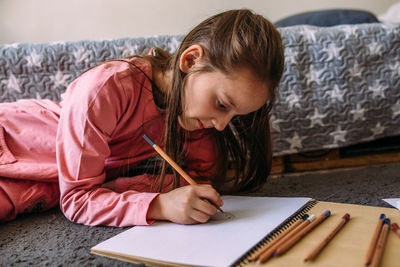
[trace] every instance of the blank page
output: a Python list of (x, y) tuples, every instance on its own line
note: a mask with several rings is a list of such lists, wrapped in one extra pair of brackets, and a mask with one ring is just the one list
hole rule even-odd
[(233, 196), (223, 196), (224, 205), (222, 208), (225, 213), (219, 213), (206, 224), (188, 225), (183, 225), (167, 222), (157, 222), (150, 226), (136, 226), (122, 233), (99, 244), (92, 248), (92, 253), (129, 260), (149, 260), (156, 263), (189, 265), (196, 266), (227, 266), (231, 265), (284, 221), (296, 212), (308, 202), (311, 198), (288, 198)]

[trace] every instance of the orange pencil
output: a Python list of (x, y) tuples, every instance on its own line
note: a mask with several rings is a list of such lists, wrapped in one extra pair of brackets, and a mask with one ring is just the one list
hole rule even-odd
[(383, 223), (384, 219), (386, 218), (385, 214), (381, 214), (376, 227), (374, 233), (370, 242), (370, 245), (366, 256), (365, 265), (369, 265), (372, 259), (373, 254), (375, 250), (376, 244), (378, 240), (379, 234), (381, 230)]
[(302, 218), (298, 220), (294, 223), (291, 226), (281, 233), (274, 239), (264, 247), (257, 252), (258, 253), (253, 254), (250, 260), (253, 261), (257, 260), (261, 254), (262, 254), (270, 248), (280, 240), (286, 236), (291, 232), (297, 228), (300, 224), (308, 218), (308, 216), (307, 214), (302, 217)]
[(389, 232), (390, 228), (390, 218), (389, 220), (388, 218), (384, 220), (382, 228), (380, 233), (379, 236), (378, 242), (377, 242), (375, 251), (374, 251), (370, 267), (378, 267), (381, 261), (381, 260), (384, 250)]
[(396, 224), (398, 223), (393, 223), (392, 226), (392, 228), (399, 237), (400, 237), (400, 230), (398, 225)]
[(308, 254), (304, 260), (305, 261), (307, 261), (315, 259), (322, 250), (333, 238), (340, 230), (349, 220), (350, 219), (350, 215), (347, 213), (346, 213), (335, 226), (323, 240)]
[[(191, 178), (176, 162), (172, 159), (157, 145), (145, 134), (144, 133), (143, 137), (160, 155), (162, 157), (182, 176), (190, 185), (197, 185), (196, 181)], [(221, 208), (211, 203), (213, 205), (220, 211), (223, 212)], [(206, 200), (206, 201), (210, 203), (210, 202)]]
[(324, 220), (331, 215), (329, 210), (327, 210), (319, 217), (298, 233), (285, 243), (278, 247), (275, 253), (274, 254), (275, 257), (284, 253), (288, 250), (294, 245), (302, 238), (308, 233), (311, 231)]
[(257, 263), (263, 263), (269, 259), (275, 252), (279, 246), (285, 243), (298, 233), (315, 220), (316, 216), (312, 214), (304, 221), (297, 227), (294, 229), (285, 237), (272, 246), (259, 256)]

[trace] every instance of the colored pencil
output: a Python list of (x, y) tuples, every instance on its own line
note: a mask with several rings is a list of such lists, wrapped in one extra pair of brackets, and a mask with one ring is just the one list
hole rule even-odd
[(332, 229), (324, 239), (308, 254), (304, 260), (305, 261), (307, 261), (315, 259), (323, 249), (333, 238), (342, 228), (350, 219), (350, 216), (347, 212)]
[(390, 219), (386, 218), (383, 223), (379, 236), (373, 256), (371, 262), (370, 267), (378, 267), (380, 264), (385, 247), (390, 228)]
[(377, 224), (373, 235), (370, 242), (369, 249), (368, 249), (365, 261), (365, 265), (369, 265), (372, 259), (373, 254), (375, 250), (376, 245), (378, 240), (379, 234), (381, 231), (384, 219), (386, 218), (385, 214), (381, 214), (380, 216)]
[(316, 219), (316, 215), (312, 214), (304, 221), (300, 224), (283, 238), (260, 255), (257, 261), (258, 264), (263, 263), (269, 259), (276, 251), (279, 246), (285, 243), (302, 230)]
[(256, 261), (259, 257), (262, 254), (278, 242), (283, 238), (296, 229), (303, 221), (307, 220), (308, 216), (306, 213), (302, 218), (293, 223), (291, 226), (278, 235), (278, 236), (265, 246), (254, 254), (252, 256), (250, 260), (252, 261)]
[(302, 238), (308, 233), (311, 231), (323, 221), (328, 217), (330, 216), (330, 211), (328, 210), (324, 212), (324, 213), (302, 230), (285, 243), (278, 247), (275, 253), (274, 252), (274, 256), (278, 256), (281, 255), (291, 248), (294, 245)]
[(393, 223), (392, 226), (392, 228), (396, 234), (400, 237), (400, 230), (398, 225), (396, 224), (398, 223)]
[[(143, 137), (160, 155), (163, 158), (183, 177), (190, 185), (197, 185), (197, 182), (190, 177), (178, 164), (163, 151), (163, 149), (156, 144), (145, 134), (144, 133)], [(219, 211), (223, 212), (222, 209), (209, 201), (205, 200), (216, 207)]]

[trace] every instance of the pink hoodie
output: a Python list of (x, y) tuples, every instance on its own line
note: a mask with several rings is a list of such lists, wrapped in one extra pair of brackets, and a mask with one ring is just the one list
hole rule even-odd
[[(88, 225), (128, 226), (137, 225), (146, 225), (150, 223), (146, 218), (148, 207), (157, 194), (151, 192), (152, 176), (145, 174), (132, 177), (121, 177), (129, 168), (154, 155), (155, 151), (142, 137), (145, 133), (156, 143), (162, 146), (161, 139), (164, 134), (164, 116), (157, 108), (154, 102), (151, 83), (142, 72), (130, 64), (119, 61), (112, 61), (100, 65), (84, 73), (69, 86), (60, 103), (56, 103), (49, 100), (21, 100), (15, 103), (0, 103), (0, 176), (5, 178), (0, 178), (0, 221), (13, 219), (18, 213), (50, 208), (57, 204), (59, 195), (61, 209), (67, 218), (75, 222)], [(186, 156), (185, 161), (187, 170), (192, 177), (211, 177), (215, 155), (212, 135), (210, 130), (189, 131), (189, 142), (185, 147)], [(151, 65), (146, 61), (139, 59), (130, 60), (151, 77)], [(106, 181), (115, 180), (115, 190), (111, 190), (103, 186)], [(170, 174), (166, 178), (166, 185), (172, 179)], [(163, 191), (171, 191), (171, 186), (166, 186)], [(55, 187), (59, 183), (60, 193)], [(187, 184), (182, 178), (180, 184)]]

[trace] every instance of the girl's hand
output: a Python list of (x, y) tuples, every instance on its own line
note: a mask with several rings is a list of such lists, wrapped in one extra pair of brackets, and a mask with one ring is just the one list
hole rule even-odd
[(175, 189), (167, 193), (161, 194), (156, 197), (151, 204), (147, 215), (148, 219), (167, 220), (177, 223), (184, 224), (188, 224), (205, 223), (217, 212), (217, 208), (213, 204), (219, 207), (223, 205), (223, 203), (220, 196), (212, 186), (208, 185), (189, 185)]

